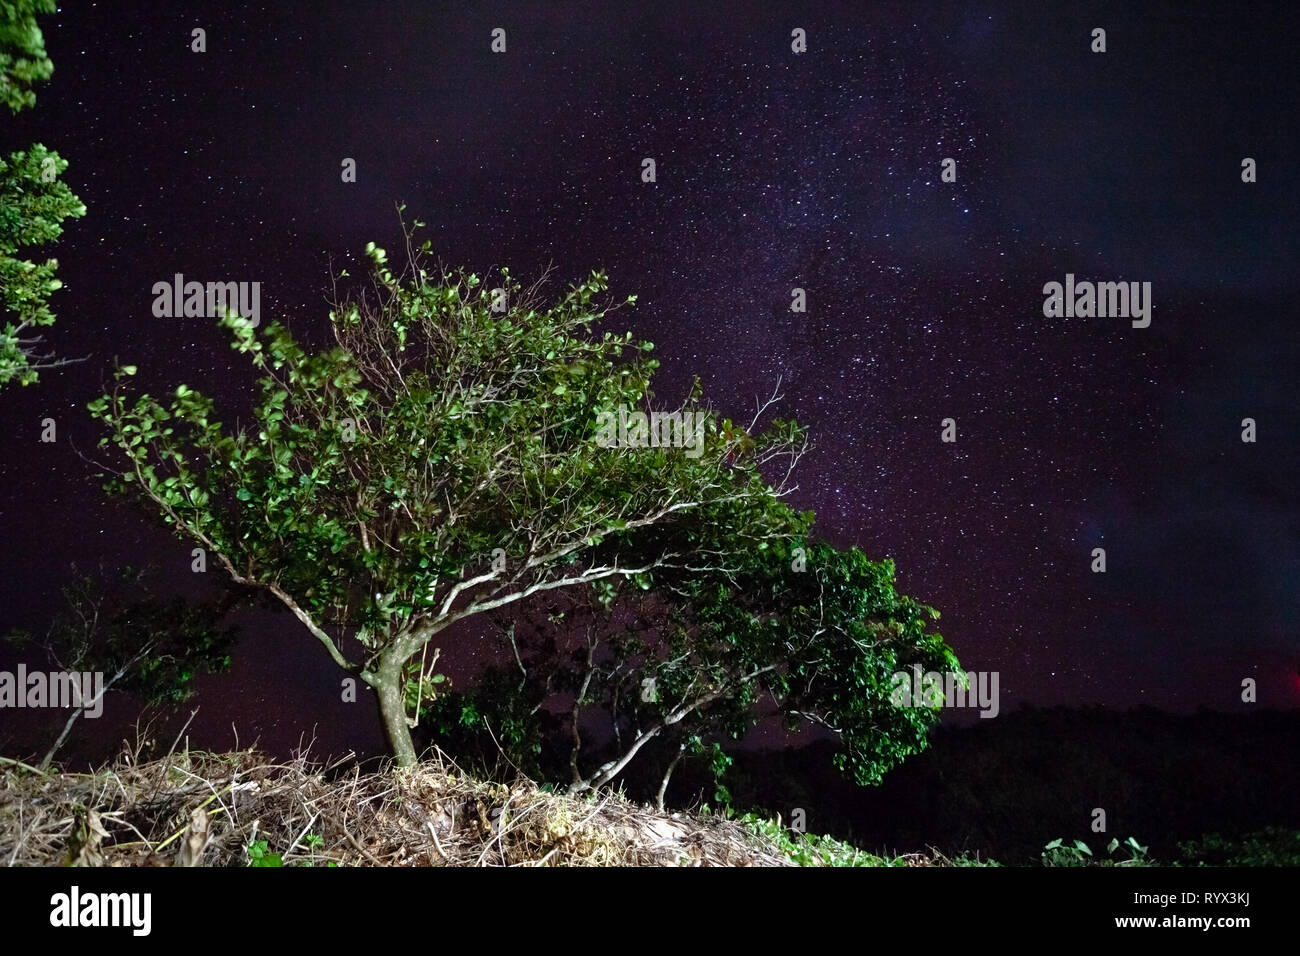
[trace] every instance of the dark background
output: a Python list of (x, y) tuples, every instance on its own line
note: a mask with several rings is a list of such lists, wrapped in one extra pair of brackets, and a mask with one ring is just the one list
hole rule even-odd
[[(152, 283), (185, 277), (262, 282), (262, 323), (285, 317), (296, 335), (322, 342), (330, 266), (356, 268), (365, 241), (394, 248), (401, 200), (447, 262), (531, 276), (552, 263), (562, 283), (604, 266), (614, 294), (640, 298), (620, 319), (657, 345), (663, 399), (676, 399), (697, 374), (720, 411), (740, 418), (781, 379), (783, 413), (809, 425), (816, 446), (803, 462), (794, 504), (816, 510), (821, 535), (898, 562), (901, 589), (942, 610), (941, 629), (968, 670), (999, 671), (1004, 716), (1021, 704), (1235, 710), (1299, 707), (1297, 446), (1296, 99), (1297, 8), (1292, 4), (969, 3), (951, 4), (548, 4), (228, 4), (71, 3), (41, 21), (55, 73), (32, 109), (0, 125), (5, 152), (39, 140), (71, 161), (64, 178), (89, 208), (54, 247), (64, 284), (46, 340), (62, 356), (91, 358), (2, 396), (0, 628), (44, 626), (73, 564), (157, 563), (177, 592), (200, 593), (185, 546), (124, 505), (106, 502), (84, 461), (101, 435), (84, 404), (104, 390), (114, 358), (139, 366), (139, 387), (158, 393), (182, 382), (215, 396), (230, 421), (250, 402), (252, 374), (213, 321), (152, 317)], [(339, 672), (289, 614), (248, 614), (231, 674), (202, 681), (191, 739), (214, 750), (254, 740), (283, 753), (316, 730), (318, 750), (376, 752), (384, 746), (371, 705), (339, 703)], [(1044, 319), (1042, 286), (1073, 272), (1079, 279), (1153, 282), (1152, 326), (1134, 330), (1126, 319)], [(69, 754), (94, 757), (130, 730), (131, 702), (115, 701)], [(442, 653), (454, 678), (466, 677), (489, 653), (471, 632)], [(0, 744), (22, 750), (26, 715), (4, 714)], [(791, 287), (808, 290), (809, 312), (789, 312)], [(1090, 551), (1107, 548), (1108, 573), (1089, 573)], [(1239, 701), (1244, 677), (1259, 681), (1259, 704)], [(1094, 26), (1108, 30), (1108, 53), (1088, 51)], [(942, 158), (958, 160), (958, 183), (939, 182)], [(343, 157), (357, 159), (358, 183), (339, 182)], [(57, 420), (58, 442), (40, 444), (40, 420)], [(1239, 441), (1245, 416), (1258, 420), (1258, 444)], [(1259, 183), (1240, 182), (1244, 156), (1258, 161)], [(807, 29), (809, 52), (790, 52), (792, 28)], [(957, 419), (958, 444), (938, 441), (945, 417)], [(491, 54), (490, 31), (505, 27), (509, 51)], [(207, 53), (189, 52), (192, 28), (207, 30)], [(658, 183), (639, 181), (645, 156), (657, 161)]]

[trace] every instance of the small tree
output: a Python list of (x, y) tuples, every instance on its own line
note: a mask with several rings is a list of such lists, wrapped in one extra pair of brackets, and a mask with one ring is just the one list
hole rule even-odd
[[(40, 264), (17, 256), (21, 248), (50, 242), (60, 237), (64, 218), (85, 216), (86, 208), (58, 177), (67, 169), (67, 161), (38, 144), (0, 159), (0, 310), (8, 314), (0, 331), (0, 387), (14, 380), (24, 385), (37, 381), (37, 370), (61, 366), (77, 360), (55, 359), (52, 354), (38, 352), (42, 339), (32, 331), (55, 322), (47, 300), (62, 284), (55, 276), (58, 261), (51, 258)], [(34, 14), (55, 12), (54, 0), (0, 0), (0, 101), (14, 113), (35, 104), (35, 94), (29, 87), (52, 76), (53, 66), (45, 52), (42, 35)]]
[(18, 648), (37, 647), (58, 669), (68, 672), (97, 672), (105, 675), (97, 696), (78, 702), (42, 760), (41, 768), (47, 767), (71, 733), (77, 720), (88, 710), (94, 710), (109, 691), (122, 691), (140, 696), (147, 707), (178, 703), (190, 697), (197, 674), (221, 672), (230, 665), (229, 651), (235, 640), (235, 629), (221, 624), (222, 618), (237, 605), (238, 597), (232, 589), (217, 599), (197, 604), (180, 598), (162, 599), (155, 594), (146, 570), (123, 567), (112, 581), (101, 570), (98, 576), (80, 575), (62, 591), (66, 604), (41, 637), (17, 630), (6, 637)]
[[(415, 762), (406, 701), (408, 687), (425, 679), (415, 659), (432, 639), (457, 622), (548, 592), (613, 579), (651, 580), (669, 568), (723, 572), (793, 533), (793, 513), (779, 500), (804, 441), (798, 426), (776, 421), (762, 433), (705, 417), (701, 446), (689, 449), (664, 444), (612, 447), (597, 440), (613, 413), (652, 411), (650, 345), (592, 328), (612, 310), (596, 300), (608, 287), (601, 272), (573, 286), (553, 304), (543, 302), (540, 283), (525, 289), (504, 270), (494, 289), (467, 271), (427, 267), (428, 242), (416, 250), (406, 230), (406, 265), (399, 276), (389, 270), (385, 251), (368, 244), (374, 291), (335, 301), (329, 318), (337, 347), (311, 355), (278, 323), (259, 333), (234, 314), (223, 322), (262, 375), (253, 424), (226, 430), (215, 417), (214, 402), (182, 384), (166, 404), (146, 394), (129, 404), (125, 387), (134, 368), (119, 368), (115, 390), (90, 405), (108, 425), (122, 464), (109, 466), (111, 490), (131, 493), (183, 536), (205, 548), (237, 583), (266, 590), (286, 606), (338, 665), (375, 689), (385, 730), (399, 764)], [(698, 385), (673, 415), (700, 412)]]

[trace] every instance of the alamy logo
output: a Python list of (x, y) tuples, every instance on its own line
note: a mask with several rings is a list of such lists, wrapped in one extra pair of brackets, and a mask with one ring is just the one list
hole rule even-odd
[(154, 295), (153, 316), (160, 318), (195, 317), (223, 318), (228, 311), (235, 312), (252, 327), (258, 327), (260, 320), (260, 282), (211, 282), (185, 281), (183, 275), (177, 273), (171, 283), (159, 281), (151, 288)]
[(913, 665), (910, 671), (892, 674), (891, 703), (896, 706), (928, 707), (935, 709), (942, 707), (980, 707), (980, 718), (995, 718), (999, 711), (999, 672), (947, 672), (943, 674), (928, 671), (923, 675), (919, 665)]
[(28, 672), (25, 665), (20, 663), (16, 672), (0, 671), (0, 708), (43, 708), (48, 707), (71, 708), (85, 707), (84, 716), (91, 718), (100, 717), (103, 708), (104, 678), (102, 672)]
[(648, 415), (640, 411), (632, 411), (620, 404), (617, 413), (607, 410), (598, 413), (596, 439), (598, 445), (609, 448), (679, 447), (685, 449), (686, 458), (699, 458), (703, 451), (705, 412), (697, 411), (654, 412)]
[(81, 893), (78, 886), (73, 885), (68, 893), (56, 893), (51, 898), (50, 926), (64, 928), (87, 927), (129, 927), (137, 937), (150, 935), (151, 929), (151, 893)]
[(1049, 318), (1074, 318), (1111, 317), (1132, 318), (1132, 328), (1145, 328), (1150, 325), (1152, 305), (1152, 282), (1075, 282), (1074, 274), (1067, 272), (1064, 285), (1054, 281), (1046, 283), (1043, 288), (1044, 297), (1043, 314)]

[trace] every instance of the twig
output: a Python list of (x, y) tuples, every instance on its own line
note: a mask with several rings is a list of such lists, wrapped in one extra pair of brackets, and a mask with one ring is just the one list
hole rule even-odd
[(451, 859), (441, 847), (436, 831), (436, 829), (432, 821), (426, 821), (426, 825), (430, 831), (436, 850), (447, 863), (452, 863)]
[(367, 859), (375, 866), (382, 866), (383, 864), (365, 849), (348, 831), (346, 827), (346, 814), (340, 827), (346, 839)]
[(18, 760), (0, 756), (0, 763), (10, 764), (42, 776), (48, 776), (48, 772)]

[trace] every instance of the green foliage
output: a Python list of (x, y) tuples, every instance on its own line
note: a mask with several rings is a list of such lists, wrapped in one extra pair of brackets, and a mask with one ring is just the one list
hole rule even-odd
[(423, 661), (408, 661), (405, 667), (404, 700), (406, 708), (412, 713), (421, 713), (431, 706), (450, 689), (451, 683), (448, 677), (441, 673), (426, 673), (423, 668)]
[(1210, 834), (1197, 839), (1179, 843), (1178, 847), (1181, 860), (1187, 865), (1208, 866), (1277, 866), (1300, 867), (1300, 831), (1281, 827), (1267, 827), (1262, 830), (1238, 837)]
[[(1114, 837), (1106, 847), (1107, 858), (1096, 858), (1087, 844), (1077, 839), (1068, 844), (1060, 838), (1053, 840), (1045, 845), (1041, 857), (1043, 866), (1117, 866), (1130, 867), (1151, 865), (1148, 855), (1148, 848), (1139, 844), (1132, 836), (1122, 843)], [(1117, 858), (1113, 855), (1120, 847), (1128, 852), (1128, 858)]]
[(893, 675), (914, 665), (941, 672), (961, 670), (956, 657), (939, 634), (928, 630), (939, 612), (895, 591), (895, 566), (891, 560), (872, 561), (856, 548), (838, 550), (820, 541), (802, 544), (807, 570), (791, 570), (789, 546), (777, 546), (734, 585), (717, 584), (699, 605), (696, 617), (705, 636), (743, 655), (750, 668), (772, 667), (763, 678), (763, 691), (777, 700), (792, 729), (806, 722), (831, 730), (839, 743), (836, 766), (860, 785), (872, 785), (907, 755), (922, 750), (938, 714), (931, 708), (895, 706), (890, 699)]
[(0, 104), (7, 106), (14, 114), (35, 104), (35, 93), (29, 88), (36, 83), (48, 80), (53, 72), (53, 64), (46, 54), (42, 33), (36, 21), (35, 14), (50, 14), (56, 11), (55, 0), (0, 0)]
[(902, 857), (892, 859), (867, 853), (847, 843), (828, 836), (805, 833), (794, 833), (776, 821), (757, 814), (747, 814), (737, 819), (740, 823), (772, 842), (794, 862), (801, 866), (855, 867), (864, 866), (907, 866), (906, 861)]
[(258, 840), (250, 843), (246, 849), (249, 861), (248, 867), (283, 867), (283, 860), (281, 854), (269, 851), (267, 840)]
[(1071, 845), (1065, 845), (1062, 839), (1057, 838), (1045, 845), (1042, 855), (1043, 866), (1076, 866), (1087, 865), (1092, 855), (1091, 849), (1083, 841), (1075, 839)]
[(725, 810), (729, 816), (732, 808), (732, 797), (730, 791), (722, 782), (724, 775), (733, 762), (732, 758), (725, 753), (721, 744), (715, 741), (709, 752), (709, 766), (716, 785), (714, 796), (715, 802)]
[[(61, 235), (63, 219), (84, 216), (87, 208), (58, 177), (67, 169), (67, 161), (38, 143), (30, 148), (0, 158), (0, 313), (4, 313), (0, 336), (0, 387), (15, 381), (25, 386), (37, 380), (37, 370), (67, 363), (36, 351), (42, 339), (31, 331), (55, 322), (47, 300), (62, 284), (56, 277), (57, 260), (50, 258), (41, 263), (19, 257), (19, 250), (52, 242)], [(35, 103), (35, 93), (28, 87), (51, 76), (53, 66), (45, 54), (41, 32), (35, 21), (35, 13), (52, 13), (56, 9), (52, 0), (0, 0), (0, 100), (14, 113)]]
[[(249, 867), (269, 867), (278, 868), (286, 866), (283, 855), (269, 850), (269, 842), (263, 839), (250, 842), (245, 849)], [(302, 837), (301, 842), (311, 853), (311, 857), (288, 865), (298, 867), (311, 867), (317, 863), (316, 851), (324, 847), (324, 838), (318, 834), (307, 833)], [(337, 862), (330, 860), (325, 863), (326, 868), (338, 867)]]

